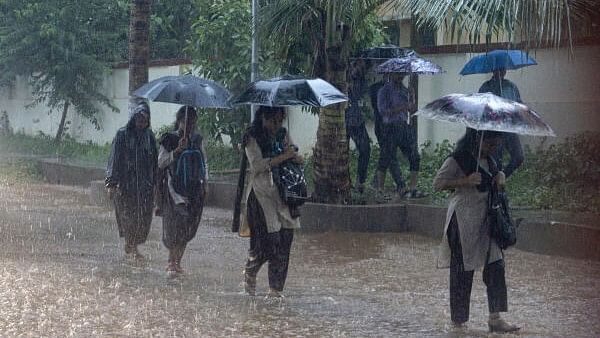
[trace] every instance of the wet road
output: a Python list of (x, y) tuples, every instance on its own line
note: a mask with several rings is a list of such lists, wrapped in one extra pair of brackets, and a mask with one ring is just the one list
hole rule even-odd
[[(447, 281), (448, 270), (435, 269), (435, 252), (438, 241), (412, 234), (297, 233), (292, 252), (290, 271), (283, 302), (264, 299), (267, 288), (266, 268), (258, 275), (258, 297), (248, 297), (241, 292), (242, 268), (248, 242), (228, 232), (231, 214), (226, 210), (207, 208), (197, 237), (190, 244), (183, 263), (187, 275), (170, 280), (165, 275), (166, 251), (160, 242), (160, 219), (155, 219), (149, 241), (140, 249), (147, 257), (146, 263), (140, 264), (124, 260), (112, 212), (90, 204), (84, 190), (79, 188), (38, 184), (3, 184), (0, 189), (0, 336), (150, 337), (187, 337), (210, 336), (256, 337), (301, 336), (312, 337), (420, 337), (487, 336), (487, 304), (481, 274), (476, 274), (471, 304), (472, 314), (468, 329), (454, 332), (449, 324)], [(507, 253), (507, 276), (510, 312), (504, 318), (523, 327), (520, 336), (600, 336), (600, 262), (551, 257), (512, 250)]]

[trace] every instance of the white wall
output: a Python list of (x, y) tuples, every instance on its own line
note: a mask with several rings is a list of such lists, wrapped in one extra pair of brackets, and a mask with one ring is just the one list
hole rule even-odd
[[(121, 111), (114, 113), (108, 107), (102, 106), (103, 113), (99, 118), (102, 126), (102, 130), (96, 130), (89, 121), (76, 114), (73, 108), (69, 109), (67, 120), (71, 122), (68, 132), (77, 139), (103, 144), (112, 141), (117, 129), (125, 125), (128, 119), (127, 109), (128, 105), (128, 68), (116, 68), (104, 81), (104, 93), (111, 99), (113, 104)], [(56, 133), (60, 119), (61, 111), (55, 111), (48, 115), (49, 109), (43, 105), (27, 108), (32, 99), (29, 89), (24, 79), (19, 78), (13, 88), (7, 88), (0, 92), (0, 111), (7, 111), (11, 125), (15, 131), (33, 135), (39, 132), (52, 135)], [(180, 105), (155, 102), (150, 102), (152, 124), (153, 128), (173, 123), (176, 110)], [(151, 67), (149, 73), (149, 80), (168, 75), (179, 75), (186, 65)]]
[[(549, 142), (562, 139), (578, 132), (587, 131), (600, 131), (600, 46), (575, 47), (572, 57), (567, 49), (556, 50), (552, 49), (539, 50), (532, 55), (539, 65), (508, 72), (506, 78), (514, 82), (519, 88), (523, 101), (540, 114), (545, 121), (551, 125), (558, 137), (545, 140)], [(481, 84), (488, 79), (491, 75), (474, 75), (462, 76), (458, 74), (462, 67), (474, 54), (433, 54), (424, 56), (442, 67), (447, 73), (433, 76), (429, 75), (421, 76), (419, 82), (419, 106), (421, 107), (438, 97), (451, 93), (463, 93), (476, 92)], [(419, 118), (419, 142), (421, 143), (428, 139), (439, 142), (445, 139), (456, 140), (465, 129), (448, 123), (434, 122)], [(534, 143), (541, 142), (544, 138), (523, 137), (525, 142)]]

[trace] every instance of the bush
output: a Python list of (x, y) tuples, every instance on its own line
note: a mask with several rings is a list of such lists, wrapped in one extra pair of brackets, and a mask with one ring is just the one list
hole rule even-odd
[(100, 145), (95, 144), (90, 141), (83, 143), (78, 142), (67, 134), (62, 140), (55, 142), (53, 137), (41, 133), (36, 136), (30, 136), (20, 133), (10, 135), (0, 136), (0, 150), (4, 152), (25, 155), (35, 155), (53, 157), (63, 157), (74, 161), (97, 165), (105, 165), (109, 155), (110, 149), (110, 144)]
[(600, 198), (597, 191), (600, 186), (600, 132), (586, 132), (567, 139), (563, 142), (551, 145), (546, 148), (539, 148), (534, 151), (526, 147), (525, 163), (508, 181), (508, 189), (511, 193), (513, 204), (538, 209), (559, 209), (577, 211), (600, 212)]

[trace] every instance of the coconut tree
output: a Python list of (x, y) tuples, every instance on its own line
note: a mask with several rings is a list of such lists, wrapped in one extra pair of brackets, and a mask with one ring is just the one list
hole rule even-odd
[[(347, 81), (346, 77), (347, 61), (358, 32), (361, 32), (375, 11), (387, 1), (381, 0), (275, 0), (265, 2), (261, 10), (261, 32), (271, 38), (276, 37), (288, 53), (290, 46), (305, 45), (306, 39), (310, 39), (311, 49), (304, 52), (309, 55), (312, 75), (325, 79), (342, 91), (347, 93)], [(340, 204), (348, 201), (350, 193), (348, 142), (346, 136), (344, 117), (345, 104), (339, 104), (320, 109), (316, 144), (314, 150), (314, 169), (315, 187), (314, 198), (320, 202)]]
[(416, 0), (402, 0), (402, 6), (413, 14), (417, 19), (417, 26), (437, 28), (444, 26), (450, 30), (453, 39), (459, 40), (462, 36), (466, 35), (471, 43), (491, 43), (495, 37), (504, 34), (510, 42), (522, 41), (525, 48), (535, 48), (545, 45), (560, 46), (564, 41), (570, 43), (573, 39), (574, 22), (579, 24), (586, 21), (597, 20), (600, 6), (597, 0), (470, 0), (430, 0), (426, 1)]
[(128, 89), (130, 94), (142, 85), (148, 82), (149, 48), (149, 25), (151, 0), (133, 0), (131, 3), (129, 34), (129, 85)]

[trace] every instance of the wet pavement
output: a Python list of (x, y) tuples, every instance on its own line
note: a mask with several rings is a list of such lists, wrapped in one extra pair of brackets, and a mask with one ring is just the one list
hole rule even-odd
[[(231, 212), (207, 207), (196, 238), (189, 244), (183, 264), (187, 272), (180, 278), (168, 279), (164, 271), (167, 253), (160, 241), (160, 217), (154, 220), (149, 240), (140, 250), (146, 257), (145, 263), (132, 262), (123, 257), (123, 244), (119, 240), (112, 212), (90, 204), (84, 188), (37, 184), (16, 184), (0, 181), (0, 323), (0, 336), (143, 337), (190, 337), (213, 336), (252, 337), (303, 336), (308, 337), (424, 337), (487, 336), (487, 304), (481, 273), (476, 273), (471, 304), (471, 319), (466, 329), (454, 331), (449, 324), (447, 280), (448, 270), (435, 269), (435, 251), (439, 241), (413, 234), (309, 233), (298, 232), (293, 247), (285, 297), (282, 301), (266, 299), (267, 281), (265, 268), (259, 273), (257, 297), (243, 295), (241, 281), (248, 241), (229, 232)], [(510, 250), (507, 254), (507, 277), (510, 311), (504, 318), (523, 327), (520, 336), (591, 337), (600, 335), (600, 262), (569, 259)]]

